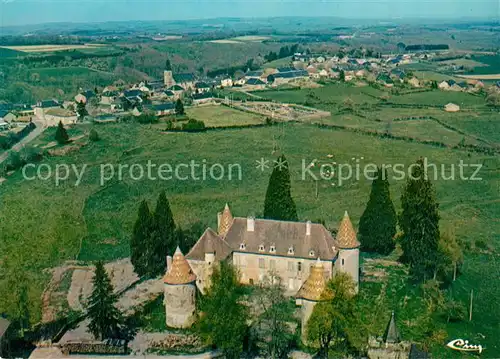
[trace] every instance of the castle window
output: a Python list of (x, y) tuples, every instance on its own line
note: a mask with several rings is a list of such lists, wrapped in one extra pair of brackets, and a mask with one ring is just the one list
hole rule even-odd
[(312, 257), (316, 256), (315, 255), (315, 254), (314, 250), (310, 250), (309, 252), (309, 256)]
[(276, 261), (272, 259), (269, 264), (270, 264), (270, 269), (274, 270), (276, 266)]
[(343, 257), (341, 262), (342, 266), (344, 266), (344, 259)]
[(246, 250), (246, 246), (245, 243), (241, 243), (239, 248), (241, 249), (239, 250)]
[(259, 251), (263, 252), (264, 250), (265, 252), (265, 247), (262, 243), (259, 247)]
[(300, 262), (298, 262), (298, 267), (297, 265), (298, 272), (301, 272), (302, 270), (302, 263)]
[(275, 245), (271, 245), (270, 248), (270, 253), (275, 253), (276, 252), (276, 248)]
[(293, 246), (291, 247), (289, 247), (288, 252), (289, 255), (293, 255), (294, 254), (294, 250)]
[(265, 269), (265, 262), (264, 258), (259, 258), (259, 268), (264, 269)]

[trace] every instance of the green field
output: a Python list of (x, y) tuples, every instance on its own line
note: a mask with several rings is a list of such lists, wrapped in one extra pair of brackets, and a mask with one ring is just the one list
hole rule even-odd
[(191, 118), (199, 120), (203, 120), (207, 127), (235, 126), (259, 124), (264, 123), (264, 119), (262, 116), (237, 110), (220, 105), (214, 106), (205, 106), (193, 107), (186, 110), (187, 115)]

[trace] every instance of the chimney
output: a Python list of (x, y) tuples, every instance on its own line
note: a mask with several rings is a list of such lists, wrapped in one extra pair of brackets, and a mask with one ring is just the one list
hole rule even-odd
[(247, 217), (247, 231), (250, 232), (254, 232), (255, 226), (255, 219), (252, 217)]
[(222, 212), (218, 212), (217, 215), (217, 227), (219, 230), (221, 221), (222, 216)]
[(306, 224), (306, 235), (309, 236), (311, 235), (311, 221), (307, 221)]
[(169, 270), (172, 264), (172, 256), (167, 255), (169, 256), (166, 257), (167, 267), (167, 271)]

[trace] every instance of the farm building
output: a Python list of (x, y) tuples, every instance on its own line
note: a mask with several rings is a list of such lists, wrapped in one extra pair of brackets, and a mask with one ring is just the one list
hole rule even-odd
[(46, 112), (51, 109), (55, 109), (60, 108), (60, 104), (55, 100), (46, 100), (38, 102), (34, 109), (34, 114), (37, 118), (42, 119), (43, 119)]
[(445, 105), (445, 111), (448, 112), (456, 112), (460, 111), (460, 107), (458, 105), (451, 103), (447, 103), (449, 104)]
[(167, 103), (155, 104), (151, 105), (147, 108), (149, 109), (155, 113), (155, 115), (159, 117), (175, 113), (175, 104), (172, 102), (165, 102)]
[(208, 103), (215, 101), (214, 100), (212, 93), (208, 92), (206, 92), (204, 93), (194, 94), (192, 95), (193, 103), (194, 104), (198, 105)]

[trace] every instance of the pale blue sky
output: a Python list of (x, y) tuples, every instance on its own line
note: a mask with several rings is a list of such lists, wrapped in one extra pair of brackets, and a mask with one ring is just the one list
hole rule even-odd
[(454, 19), (463, 18), (500, 18), (500, 0), (234, 0), (230, 1), (210, 0), (45, 0), (0, 0), (0, 21), (3, 26), (52, 22), (89, 22), (143, 20), (173, 20), (227, 17), (262, 17), (285, 16), (331, 16), (358, 19), (386, 19), (409, 18), (433, 19), (440, 18)]

